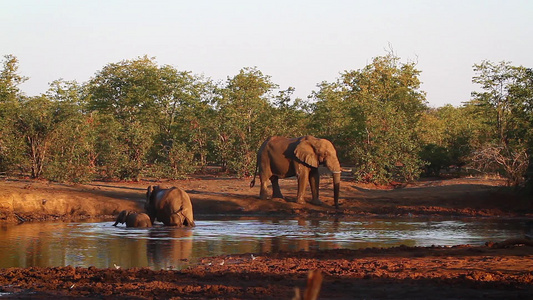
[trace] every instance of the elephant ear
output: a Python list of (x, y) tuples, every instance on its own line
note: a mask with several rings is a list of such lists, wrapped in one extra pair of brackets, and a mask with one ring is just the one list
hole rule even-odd
[(125, 223), (126, 217), (128, 213), (126, 210), (122, 210), (124, 211), (121, 211), (117, 217), (116, 221), (113, 226), (115, 226), (119, 223)]
[(121, 221), (123, 224), (126, 220), (126, 218), (132, 213), (129, 211), (125, 210), (121, 212)]
[(308, 165), (317, 169), (319, 165), (319, 161), (316, 153), (315, 152), (314, 148), (308, 140), (302, 140), (295, 149), (295, 155), (299, 160)]

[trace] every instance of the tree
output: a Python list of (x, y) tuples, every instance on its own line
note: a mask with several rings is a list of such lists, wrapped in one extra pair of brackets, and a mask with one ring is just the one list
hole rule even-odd
[(529, 157), (529, 161), (525, 176), (526, 184), (530, 194), (533, 194), (533, 68), (521, 68), (522, 74), (517, 85), (515, 85), (511, 91), (515, 97), (522, 99), (523, 107), (523, 114), (521, 114), (524, 121), (524, 133), (527, 146), (527, 153)]
[(4, 55), (3, 67), (0, 73), (0, 172), (9, 171), (19, 164), (22, 158), (22, 152), (23, 144), (20, 138), (15, 135), (14, 124), (17, 116), (17, 112), (20, 108), (20, 102), (23, 96), (18, 86), (28, 79), (18, 74), (18, 59), (12, 55)]
[(63, 111), (63, 117), (59, 120), (57, 125), (51, 134), (51, 141), (48, 152), (48, 162), (44, 165), (43, 172), (43, 176), (50, 180), (60, 181), (81, 182), (88, 181), (96, 177), (96, 151), (95, 147), (96, 141), (96, 131), (93, 114), (83, 112), (83, 87), (74, 81), (69, 81), (57, 80), (51, 83), (46, 95), (55, 105), (59, 109)]
[[(203, 166), (207, 164), (208, 151), (213, 131), (214, 108), (210, 105), (213, 100), (215, 87), (210, 80), (194, 75), (189, 72), (179, 72), (174, 68), (165, 66), (165, 85), (168, 91), (158, 104), (162, 113), (159, 118), (155, 120), (159, 125), (159, 132), (156, 141), (157, 159), (162, 162), (167, 163), (171, 161), (171, 165), (180, 165), (182, 170), (190, 170), (195, 163), (193, 161), (195, 156), (198, 164)], [(180, 159), (175, 153), (184, 153), (189, 153)], [(183, 171), (178, 171), (174, 167), (172, 171), (176, 176), (177, 172), (183, 175)], [(189, 155), (193, 156), (192, 160)], [(182, 161), (175, 161), (177, 159)]]
[(309, 126), (312, 134), (328, 139), (333, 142), (338, 149), (338, 155), (340, 160), (355, 163), (351, 150), (360, 142), (365, 131), (365, 119), (360, 104), (355, 98), (354, 93), (351, 92), (351, 88), (342, 78), (333, 83), (323, 82), (318, 85), (320, 91), (312, 93), (312, 97), (315, 101), (311, 106), (311, 113)]
[(3, 69), (0, 73), (0, 104), (2, 104), (2, 110), (0, 110), (0, 113), (6, 113), (6, 104), (10, 103), (12, 104), (18, 102), (21, 94), (20, 89), (17, 87), (28, 79), (27, 78), (18, 74), (19, 63), (17, 58), (12, 55), (4, 55)]
[(72, 111), (69, 106), (65, 105), (61, 102), (55, 102), (45, 95), (31, 97), (21, 102), (21, 106), (15, 124), (16, 136), (18, 136), (24, 141), (25, 145), (24, 155), (25, 159), (21, 167), (24, 169), (28, 168), (32, 178), (39, 178), (43, 172), (45, 166), (49, 159), (51, 146), (57, 142), (57, 138), (61, 136), (56, 131), (61, 127), (64, 122), (72, 117)]
[(529, 160), (529, 156), (525, 147), (515, 147), (513, 149), (503, 145), (487, 145), (474, 152), (472, 159), (472, 165), (483, 171), (497, 171), (504, 175), (507, 179), (509, 186), (517, 186), (524, 181), (524, 175), (528, 167)]
[(267, 135), (272, 132), (273, 125), (272, 120), (273, 108), (271, 104), (272, 94), (277, 85), (271, 82), (270, 77), (265, 75), (256, 68), (244, 68), (235, 76), (227, 80), (226, 86), (221, 89), (220, 96), (214, 104), (217, 111), (217, 121), (218, 131), (215, 145), (220, 162), (230, 171), (235, 172), (241, 176), (252, 173), (255, 166), (256, 152)]
[(483, 92), (472, 92), (473, 99), (469, 102), (484, 118), (491, 131), (496, 133), (491, 135), (492, 139), (478, 147), (473, 158), (476, 166), (484, 166), (483, 170), (496, 171), (507, 177), (511, 185), (517, 185), (521, 183), (527, 169), (522, 167), (528, 163), (531, 150), (531, 130), (532, 126), (531, 119), (531, 101), (532, 89), (530, 71), (523, 67), (516, 67), (505, 61), (496, 64), (489, 61), (484, 61), (480, 64), (473, 65), (476, 74), (473, 78), (473, 82), (481, 85)]
[(315, 101), (313, 113), (312, 125), (316, 133), (329, 138), (340, 148), (340, 154), (356, 165), (356, 177), (362, 180), (385, 183), (395, 180), (411, 180), (417, 177), (423, 164), (418, 155), (420, 147), (414, 130), (418, 125), (421, 116), (425, 109), (425, 95), (420, 89), (419, 72), (413, 63), (400, 63), (400, 59), (390, 52), (385, 56), (374, 58), (372, 63), (360, 70), (343, 72), (340, 79), (333, 83), (322, 82), (319, 91), (313, 94)]
[[(127, 60), (105, 66), (89, 83), (88, 94), (88, 107), (90, 111), (97, 111), (100, 118), (109, 120), (109, 127), (101, 123), (102, 129), (117, 131), (105, 137), (108, 143), (100, 145), (103, 151), (112, 151), (98, 155), (100, 159), (111, 159), (103, 161), (97, 160), (101, 164), (118, 164), (113, 167), (107, 166), (106, 176), (119, 174), (119, 178), (138, 178), (142, 172), (147, 171), (145, 166), (151, 166), (156, 176), (182, 176), (183, 172), (195, 164), (189, 156), (198, 157), (199, 164), (205, 164), (209, 145), (209, 136), (212, 126), (210, 120), (213, 110), (209, 103), (213, 88), (210, 81), (185, 71), (180, 71), (169, 65), (158, 66), (154, 59), (145, 56), (132, 60)], [(120, 139), (126, 135), (128, 141), (108, 140), (111, 138)], [(170, 165), (177, 167), (166, 168)]]
[(474, 64), (474, 71), (476, 74), (473, 78), (473, 83), (479, 84), (483, 90), (482, 92), (472, 92), (472, 104), (478, 106), (479, 110), (484, 112), (487, 116), (486, 120), (496, 129), (498, 141), (499, 143), (508, 145), (511, 140), (519, 138), (523, 136), (522, 128), (524, 124), (519, 116), (523, 110), (523, 101), (513, 92), (520, 84), (521, 78), (523, 75), (523, 68), (511, 66), (509, 62), (503, 61), (497, 64), (488, 61), (484, 61), (480, 64)]
[(118, 63), (112, 63), (105, 66), (101, 71), (97, 72), (95, 77), (90, 80), (88, 84), (88, 106), (89, 110), (98, 111), (102, 113), (111, 114), (125, 124), (135, 120), (143, 122), (148, 121), (152, 122), (158, 111), (155, 109), (157, 101), (166, 97), (162, 94), (168, 90), (162, 88), (161, 71), (154, 60), (145, 56), (132, 60), (125, 60)]
[(274, 99), (271, 123), (276, 127), (270, 128), (269, 136), (280, 135), (290, 137), (296, 137), (308, 134), (308, 118), (309, 114), (305, 111), (306, 107), (305, 103), (300, 98), (292, 99), (292, 95), (296, 89), (290, 87), (286, 90), (280, 90)]
[(162, 79), (165, 74), (157, 65), (154, 60), (145, 56), (134, 60), (127, 60), (107, 65), (89, 81), (87, 92), (87, 110), (97, 113), (98, 135), (102, 136), (97, 145), (97, 164), (101, 169), (105, 169), (104, 176), (118, 177), (122, 179), (138, 179), (146, 164), (146, 157), (150, 150), (156, 133), (157, 119), (161, 114), (157, 103), (165, 98), (169, 91)]
[(451, 104), (434, 109), (428, 109), (423, 115), (421, 119), (420, 125), (417, 129), (417, 134), (423, 147), (421, 154), (421, 158), (428, 163), (427, 171), (432, 175), (439, 175), (441, 169), (454, 165), (457, 167), (462, 167), (467, 163), (472, 151), (491, 138), (486, 135), (490, 131), (484, 121), (483, 117), (478, 114), (472, 105), (466, 105), (459, 107), (453, 107)]

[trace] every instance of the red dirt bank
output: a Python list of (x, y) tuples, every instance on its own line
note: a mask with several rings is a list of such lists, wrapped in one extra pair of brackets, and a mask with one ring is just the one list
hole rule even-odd
[[(194, 206), (194, 215), (271, 215), (300, 216), (309, 214), (342, 216), (351, 215), (359, 215), (460, 216), (464, 217), (475, 216), (493, 217), (498, 216), (512, 217), (521, 216), (533, 216), (533, 201), (501, 192), (504, 181), (497, 180), (469, 179), (456, 179), (419, 182), (400, 189), (387, 189), (345, 181), (341, 184), (340, 210), (334, 210), (331, 178), (324, 178), (321, 182), (321, 198), (324, 206), (304, 205), (279, 199), (267, 200), (258, 199), (259, 187), (249, 188), (249, 181), (225, 177), (205, 176), (187, 180), (159, 182), (152, 181), (136, 182), (96, 182), (72, 185), (53, 183), (42, 181), (0, 179), (0, 222), (9, 222), (115, 216), (123, 209), (142, 210), (147, 186), (159, 184), (182, 187), (189, 193)], [(296, 183), (294, 179), (279, 180), (286, 199), (293, 202), (296, 197)]]
[[(0, 297), (23, 299), (72, 299), (82, 297), (97, 299), (201, 299), (208, 298), (231, 299), (290, 299), (294, 294), (294, 287), (304, 287), (307, 274), (310, 270), (320, 269), (324, 277), (319, 299), (467, 299), (471, 298), (530, 299), (533, 294), (533, 246), (511, 243), (505, 247), (400, 247), (388, 249), (340, 250), (290, 253), (273, 253), (252, 258), (251, 254), (205, 258), (199, 264), (180, 271), (139, 269), (126, 270), (64, 267), (52, 268), (0, 269)], [(531, 200), (502, 194), (500, 180), (461, 179), (422, 182), (399, 189), (379, 189), (344, 181), (341, 190), (341, 208), (338, 212), (332, 206), (331, 180), (325, 178), (321, 184), (321, 196), (325, 206), (301, 205), (278, 199), (261, 201), (257, 198), (258, 188), (249, 189), (249, 180), (213, 177), (204, 177), (164, 184), (181, 186), (190, 194), (196, 214), (264, 215), (273, 214), (290, 216), (315, 215), (355, 216), (362, 215), (387, 215), (477, 217), (513, 217), (532, 218)], [(123, 209), (142, 209), (146, 187), (157, 182), (126, 183), (96, 182), (84, 185), (68, 185), (22, 180), (1, 180), (0, 186), (4, 192), (0, 196), (0, 222), (13, 222), (50, 219), (63, 219), (114, 215)], [(296, 183), (289, 179), (281, 182), (282, 190), (289, 201), (296, 198)]]

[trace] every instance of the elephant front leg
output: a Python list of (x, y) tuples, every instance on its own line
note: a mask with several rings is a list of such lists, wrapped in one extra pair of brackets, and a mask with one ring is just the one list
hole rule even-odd
[(311, 190), (312, 195), (312, 199), (311, 203), (316, 205), (320, 205), (322, 204), (320, 200), (319, 199), (319, 181), (320, 177), (319, 175), (318, 168), (312, 168), (310, 171), (309, 178), (309, 182)]
[(309, 179), (309, 175), (308, 171), (304, 170), (303, 172), (299, 172), (298, 177), (298, 186), (297, 199), (297, 203), (304, 204), (305, 204), (305, 201), (304, 196), (308, 179)]

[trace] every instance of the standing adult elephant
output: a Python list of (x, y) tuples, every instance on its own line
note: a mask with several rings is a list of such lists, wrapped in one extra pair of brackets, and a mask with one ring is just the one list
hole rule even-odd
[(267, 182), (270, 178), (272, 185), (272, 198), (283, 198), (278, 181), (279, 178), (283, 178), (297, 176), (298, 180), (298, 184), (297, 203), (305, 203), (304, 194), (306, 187), (308, 181), (310, 185), (312, 194), (312, 199), (311, 203), (320, 205), (319, 194), (319, 180), (320, 178), (318, 170), (319, 164), (324, 164), (333, 174), (334, 205), (338, 209), (338, 203), (340, 184), (341, 167), (338, 159), (335, 148), (329, 140), (317, 138), (312, 136), (306, 136), (295, 138), (288, 138), (276, 136), (268, 139), (263, 143), (258, 152), (257, 161), (256, 172), (250, 186), (253, 187), (255, 183), (255, 177), (259, 172), (259, 177), (261, 182), (260, 199), (267, 199)]
[(145, 205), (145, 209), (150, 217), (152, 223), (157, 220), (168, 226), (195, 226), (193, 215), (193, 208), (190, 198), (186, 192), (180, 188), (174, 187), (167, 189), (162, 188), (158, 186), (148, 186), (146, 195), (147, 199)]

